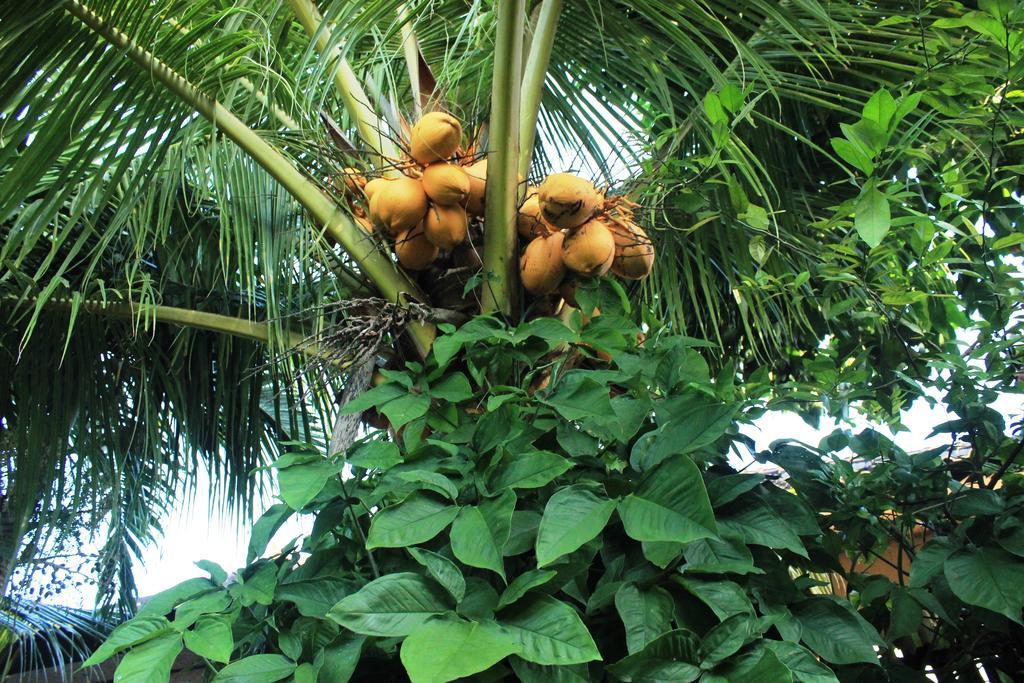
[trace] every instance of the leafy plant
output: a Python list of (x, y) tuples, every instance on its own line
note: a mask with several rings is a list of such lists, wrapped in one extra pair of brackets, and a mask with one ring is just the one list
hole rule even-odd
[[(185, 647), (224, 666), (213, 680), (245, 674), (248, 680), (380, 680), (407, 675), (412, 681), (444, 681), (476, 675), (489, 680), (754, 681), (895, 680), (928, 664), (961, 674), (979, 661), (1008, 676), (1019, 662), (1012, 647), (987, 660), (985, 646), (1021, 635), (1020, 577), (1024, 564), (1014, 538), (1024, 518), (1019, 471), (997, 488), (969, 488), (949, 499), (944, 487), (955, 484), (937, 451), (908, 456), (873, 432), (831, 435), (818, 450), (782, 441), (760, 457), (778, 462), (788, 474), (788, 489), (760, 475), (737, 471), (727, 464), (728, 452), (744, 443), (739, 427), (761, 411), (760, 402), (726, 373), (713, 378), (694, 338), (654, 334), (641, 345), (613, 287), (590, 292), (603, 314), (584, 325), (541, 318), (512, 328), (483, 316), (439, 337), (426, 363), (413, 363), (344, 407), (348, 413), (375, 408), (392, 420), (392, 436), (374, 432), (343, 453), (326, 455), (297, 442), (276, 463), (284, 502), (257, 523), (250, 549), (254, 560), (229, 582), (220, 568), (156, 597), (90, 661), (127, 651), (126, 662), (152, 671)], [(897, 583), (842, 563), (843, 549), (870, 552), (889, 541), (888, 525), (925, 525), (930, 537)], [(313, 534), (261, 560), (272, 525), (288, 514), (314, 514)], [(859, 473), (845, 460), (827, 456), (849, 445), (876, 467)], [(828, 576), (847, 576), (850, 591), (831, 589)], [(596, 351), (614, 352), (612, 364), (595, 359)], [(990, 431), (1000, 449), (1013, 443)]]

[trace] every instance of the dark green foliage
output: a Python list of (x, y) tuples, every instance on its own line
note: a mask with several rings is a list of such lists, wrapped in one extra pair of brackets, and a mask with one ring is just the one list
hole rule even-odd
[[(131, 645), (132, 658), (161, 658), (182, 644), (214, 662), (225, 661), (215, 645), (234, 646), (231, 663), (214, 680), (226, 680), (246, 666), (261, 671), (257, 680), (383, 680), (444, 681), (479, 674), (479, 680), (759, 681), (905, 680), (899, 672), (931, 665), (951, 676), (978, 661), (1009, 676), (1022, 661), (1013, 644), (1021, 639), (1024, 502), (1018, 464), (1007, 465), (998, 488), (960, 485), (943, 451), (910, 456), (875, 432), (832, 434), (817, 448), (782, 441), (757, 457), (778, 462), (788, 476), (789, 490), (760, 475), (736, 472), (725, 456), (744, 442), (737, 429), (760, 410), (729, 376), (712, 379), (691, 354), (692, 340), (654, 334), (639, 348), (630, 341), (637, 331), (617, 306), (613, 287), (595, 289), (606, 322), (623, 340), (611, 365), (588, 357), (602, 345), (592, 328), (535, 321), (512, 329), (486, 317), (446, 331), (427, 363), (389, 374), (390, 381), (367, 393), (350, 409), (379, 408), (404, 426), (390, 437), (379, 431), (330, 458), (298, 444), (276, 462), (297, 512), (317, 517), (313, 533), (300, 544), (252, 564), (224, 586), (222, 578), (153, 602), (126, 630), (151, 624), (143, 638), (115, 633), (103, 654)], [(878, 575), (844, 572), (840, 558), (883, 551), (894, 537), (912, 543), (914, 525), (928, 529), (929, 539), (898, 583)], [(990, 474), (1014, 444), (984, 410), (956, 427), (984, 431), (979, 465)], [(828, 455), (847, 446), (875, 466), (862, 471)], [(851, 593), (831, 590), (830, 577), (846, 576)], [(552, 382), (534, 393), (526, 389), (549, 370)], [(404, 409), (412, 396), (422, 399), (426, 408)], [(334, 475), (344, 467), (344, 490)]]

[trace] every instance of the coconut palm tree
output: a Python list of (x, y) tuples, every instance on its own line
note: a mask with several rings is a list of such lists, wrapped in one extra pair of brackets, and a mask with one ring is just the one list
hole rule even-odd
[[(879, 87), (911, 93), (934, 66), (921, 21), (893, 21), (906, 3), (804, 0), (680, 1), (559, 0), (318, 2), (304, 0), (42, 0), (0, 6), (0, 261), (2, 426), (6, 462), (0, 511), (0, 586), (32, 551), (31, 535), (52, 533), (62, 509), (83, 510), (107, 536), (100, 564), (108, 603), (131, 609), (130, 557), (158, 528), (158, 515), (207, 469), (224, 501), (245, 512), (263, 481), (249, 474), (274, 454), (279, 439), (325, 440), (336, 396), (368, 353), (414, 359), (429, 350), (437, 325), (480, 311), (517, 317), (540, 309), (517, 288), (515, 216), (522, 184), (570, 169), (638, 202), (637, 216), (656, 241), (658, 260), (652, 277), (628, 288), (648, 319), (717, 344), (719, 359), (769, 369), (782, 379), (800, 375), (790, 351), (815, 347), (822, 336), (841, 333), (859, 350), (881, 336), (912, 336), (914, 317), (844, 322), (838, 307), (873, 306), (879, 296), (867, 281), (891, 276), (908, 256), (894, 248), (877, 273), (810, 283), (807, 277), (824, 258), (858, 260), (865, 253), (847, 213), (871, 175), (829, 142), (841, 122), (855, 120)], [(486, 215), (467, 259), (417, 276), (394, 263), (387, 246), (361, 229), (358, 197), (340, 181), (352, 168), (365, 176), (396, 175), (405, 158), (409, 124), (436, 108), (460, 118), (474, 154), (488, 158)], [(895, 135), (903, 146), (926, 140), (947, 124), (908, 110)], [(949, 291), (941, 272), (914, 270), (914, 290)]]

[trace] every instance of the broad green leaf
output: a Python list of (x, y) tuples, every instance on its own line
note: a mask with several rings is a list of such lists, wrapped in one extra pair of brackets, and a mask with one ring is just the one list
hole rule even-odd
[(763, 570), (754, 566), (751, 552), (743, 542), (737, 539), (729, 538), (720, 539), (700, 539), (685, 546), (684, 555), (686, 562), (680, 569), (685, 573), (726, 573), (749, 574), (764, 574)]
[(197, 567), (209, 573), (211, 581), (219, 585), (223, 585), (226, 581), (228, 577), (227, 573), (221, 566), (214, 562), (207, 560), (200, 560), (195, 563)]
[(402, 458), (396, 444), (384, 441), (374, 441), (359, 447), (347, 460), (352, 466), (367, 469), (376, 469), (384, 471), (402, 462)]
[(170, 623), (164, 616), (139, 614), (140, 615), (116, 627), (106, 639), (86, 661), (81, 664), (83, 668), (99, 664), (120, 651), (148, 640), (175, 631)]
[(553, 570), (528, 570), (514, 579), (507, 587), (499, 598), (496, 608), (498, 610), (515, 602), (525, 595), (532, 589), (547, 583), (559, 573)]
[(444, 496), (453, 501), (458, 497), (458, 487), (445, 475), (427, 470), (418, 469), (414, 470), (406, 470), (389, 473), (388, 477), (400, 481), (410, 483), (416, 488), (432, 491)]
[(656, 586), (642, 591), (635, 583), (629, 582), (622, 585), (615, 594), (615, 607), (625, 628), (627, 651), (632, 654), (642, 650), (654, 640), (671, 629), (670, 623), (673, 617), (674, 604), (671, 595), (664, 589)]
[(686, 544), (660, 541), (642, 541), (641, 546), (642, 552), (645, 558), (660, 569), (665, 569), (681, 555)]
[(533, 663), (513, 655), (509, 660), (511, 666), (520, 683), (590, 683), (591, 679), (586, 665), (582, 664), (555, 666), (557, 665), (542, 665)]
[(469, 576), (466, 580), (466, 591), (463, 600), (458, 603), (457, 610), (458, 614), (472, 620), (479, 621), (493, 618), (499, 598), (496, 590), (487, 581), (475, 576)]
[(346, 403), (341, 410), (341, 414), (349, 414), (360, 413), (370, 408), (375, 407), (379, 408), (386, 403), (408, 394), (408, 389), (395, 382), (387, 382), (368, 390)]
[(872, 248), (878, 246), (889, 230), (891, 222), (889, 202), (886, 195), (872, 185), (863, 191), (855, 206), (854, 227), (862, 239)]
[(746, 592), (739, 584), (729, 581), (704, 581), (690, 577), (674, 576), (673, 580), (695, 596), (709, 607), (719, 619), (724, 620), (736, 614), (749, 615), (754, 615), (754, 608)]
[(736, 405), (713, 400), (702, 394), (690, 393), (682, 396), (668, 398), (659, 404), (656, 411), (659, 429), (651, 435), (651, 442), (646, 449), (634, 449), (630, 457), (630, 466), (639, 471), (649, 471), (666, 459), (675, 455), (694, 452), (713, 443), (721, 437), (732, 423), (736, 410)]
[(503, 549), (510, 536), (512, 515), (516, 504), (516, 494), (508, 488), (497, 498), (483, 500), (478, 506), (463, 506), (454, 522), (450, 534), (452, 551), (456, 558), (467, 565), (491, 570), (505, 578), (503, 559)]
[(610, 401), (608, 386), (594, 379), (586, 373), (574, 371), (569, 373), (555, 385), (553, 394), (544, 401), (552, 407), (566, 420), (596, 419), (601, 420), (613, 419), (615, 414)]
[(175, 632), (159, 636), (132, 648), (120, 661), (115, 671), (114, 678), (115, 683), (166, 683), (169, 679), (173, 663), (183, 648), (181, 635)]
[(922, 588), (926, 586), (937, 576), (942, 574), (946, 559), (957, 549), (948, 539), (941, 537), (933, 539), (917, 552), (911, 565), (908, 588)]
[(702, 639), (701, 651), (702, 659), (702, 667), (706, 668), (724, 661), (731, 657), (760, 632), (754, 619), (751, 615), (737, 614), (726, 619), (707, 632)]
[(739, 657), (739, 658), (723, 671), (723, 678), (730, 683), (793, 683), (793, 673), (780, 660), (773, 651), (766, 649), (761, 649)]
[(417, 574), (405, 572), (385, 575), (367, 584), (357, 592), (343, 599), (329, 611), (327, 617), (356, 633), (378, 636), (405, 636), (432, 616), (447, 612), (454, 606), (450, 596), (438, 584)]
[(543, 567), (576, 550), (601, 533), (615, 508), (615, 502), (598, 496), (588, 487), (581, 485), (572, 485), (561, 489), (551, 496), (545, 507), (536, 540), (536, 554), (538, 567)]
[(706, 482), (707, 491), (713, 507), (717, 508), (723, 506), (737, 498), (741, 495), (757, 487), (764, 480), (764, 476), (760, 474), (733, 474), (714, 478)]
[(329, 479), (336, 476), (343, 468), (343, 463), (320, 458), (311, 462), (302, 462), (278, 469), (277, 474), (280, 496), (282, 500), (295, 510), (300, 510), (313, 500), (323, 488)]
[(875, 168), (870, 156), (862, 149), (857, 145), (844, 138), (838, 137), (832, 137), (830, 140), (831, 146), (838, 156), (849, 164), (860, 170), (866, 175), (871, 175)]
[(430, 397), (424, 394), (409, 393), (383, 404), (379, 410), (385, 415), (394, 429), (398, 429), (412, 421), (417, 419), (426, 414), (430, 406)]
[(731, 534), (740, 537), (747, 545), (759, 545), (777, 549), (786, 549), (804, 557), (808, 557), (806, 549), (790, 522), (782, 518), (766, 503), (759, 501), (751, 504), (739, 505), (727, 515), (718, 517), (718, 524), (724, 529), (729, 530)]
[(268, 508), (254, 524), (253, 526), (247, 553), (247, 563), (252, 563), (263, 554), (269, 542), (294, 511), (288, 504), (278, 503)]
[(512, 631), (519, 640), (521, 647), (520, 658), (539, 664), (576, 664), (601, 659), (600, 654), (588, 630), (574, 609), (566, 603), (547, 595), (533, 594), (504, 609), (499, 617), (499, 623)]
[(455, 403), (465, 400), (473, 396), (473, 392), (469, 382), (465, 375), (459, 372), (455, 372), (445, 376), (444, 378), (431, 385), (430, 392), (431, 397)]
[(513, 514), (510, 535), (503, 552), (504, 556), (508, 557), (517, 555), (533, 549), (535, 545), (535, 541), (540, 522), (542, 518), (541, 514), (532, 510), (516, 510)]
[(889, 92), (883, 88), (874, 93), (864, 106), (863, 111), (864, 118), (870, 119), (876, 123), (882, 128), (888, 128), (889, 124), (897, 110), (897, 105), (895, 100)]
[(562, 343), (574, 341), (578, 336), (559, 319), (545, 316), (536, 318), (517, 327), (514, 332), (513, 341), (519, 343), (530, 337), (542, 338), (547, 344), (549, 349)]
[(222, 612), (228, 609), (231, 599), (226, 590), (221, 589), (202, 594), (182, 603), (175, 608), (175, 618), (173, 622), (174, 627), (180, 631), (191, 625), (202, 615)]
[(169, 614), (178, 605), (202, 593), (208, 592), (220, 588), (207, 578), (193, 578), (185, 581), (175, 586), (157, 594), (145, 601), (139, 611), (138, 616), (152, 616)]
[(886, 633), (887, 638), (890, 642), (902, 637), (914, 634), (920, 626), (922, 621), (922, 609), (919, 603), (911, 596), (907, 590), (900, 587), (894, 587), (892, 594), (892, 606), (889, 629)]
[(407, 549), (415, 560), (427, 569), (431, 576), (448, 591), (457, 603), (462, 601), (466, 590), (466, 582), (461, 570), (449, 559), (439, 554), (424, 549), (412, 547)]
[(717, 536), (717, 528), (711, 506), (700, 472), (694, 463), (683, 454), (666, 460), (646, 475), (636, 490), (619, 503), (618, 510), (627, 534), (638, 541), (661, 541), (687, 543), (700, 538)]
[(459, 513), (459, 507), (444, 503), (429, 495), (417, 492), (412, 494), (404, 501), (396, 505), (385, 508), (373, 516), (367, 538), (367, 547), (371, 549), (381, 547), (403, 547), (426, 542), (433, 538), (451, 523)]
[(213, 683), (273, 683), (291, 676), (295, 670), (296, 664), (284, 656), (276, 654), (257, 654), (239, 660), (228, 665), (219, 671), (213, 678)]
[(321, 619), (325, 617), (330, 609), (339, 601), (354, 591), (353, 582), (331, 577), (316, 578), (289, 582), (278, 586), (275, 595), (276, 600), (293, 603), (303, 616)]
[(613, 673), (616, 678), (627, 683), (652, 683), (656, 682), (687, 683), (698, 679), (702, 671), (698, 668), (700, 640), (694, 633), (685, 629), (677, 629), (664, 634), (650, 643), (641, 651), (630, 655), (608, 667), (609, 672)]
[(343, 630), (330, 644), (323, 648), (323, 662), (318, 675), (318, 683), (347, 683), (353, 674), (361, 656), (362, 650), (366, 637)]
[(1022, 623), (1021, 612), (1024, 607), (1024, 562), (1000, 549), (989, 547), (983, 547), (976, 550), (959, 549), (946, 559), (943, 572), (953, 593), (967, 604), (979, 606), (1001, 614), (1015, 622)]
[(185, 646), (198, 656), (226, 664), (229, 660), (234, 646), (234, 640), (232, 632), (232, 620), (226, 615), (202, 616), (191, 630), (187, 630), (182, 634)]
[(572, 467), (572, 462), (555, 453), (547, 451), (528, 451), (524, 453), (507, 453), (490, 479), (490, 490), (497, 491), (506, 488), (538, 488), (546, 485)]
[(414, 629), (401, 645), (400, 657), (412, 683), (443, 683), (476, 674), (489, 668), (506, 657), (519, 651), (519, 643), (511, 633), (492, 622), (479, 623), (450, 618), (430, 619)]
[(876, 643), (852, 612), (851, 608), (825, 597), (806, 598), (790, 606), (791, 611), (802, 627), (802, 638), (809, 648), (826, 661), (836, 664), (878, 663), (878, 657), (873, 647)]
[(832, 671), (818, 660), (813, 654), (798, 644), (783, 641), (769, 640), (763, 640), (762, 644), (764, 648), (772, 651), (778, 658), (793, 674), (794, 680), (800, 683), (838, 683), (838, 679)]
[(252, 572), (250, 567), (245, 572), (249, 575), (236, 585), (237, 596), (242, 605), (247, 607), (254, 604), (270, 605), (273, 601), (277, 583), (277, 567), (272, 561), (261, 561)]

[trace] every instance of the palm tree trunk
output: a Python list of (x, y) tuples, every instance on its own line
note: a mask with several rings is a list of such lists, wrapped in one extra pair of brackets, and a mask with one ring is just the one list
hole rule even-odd
[(544, 82), (549, 62), (563, 0), (543, 0), (527, 58), (522, 87), (522, 94), (519, 142), (520, 146), (518, 172), (525, 179), (529, 173), (536, 136), (536, 128)]
[(0, 494), (0, 597), (5, 596), (11, 576), (17, 563), (17, 558), (25, 528), (25, 521), (17, 512), (12, 504), (12, 500), (8, 491)]
[(484, 275), (482, 298), (482, 312), (512, 313), (517, 281), (515, 252), (517, 243), (516, 221), (518, 202), (519, 127), (523, 38), (525, 19), (525, 0), (498, 0), (494, 72), (489, 129), (489, 148), (483, 265)]

